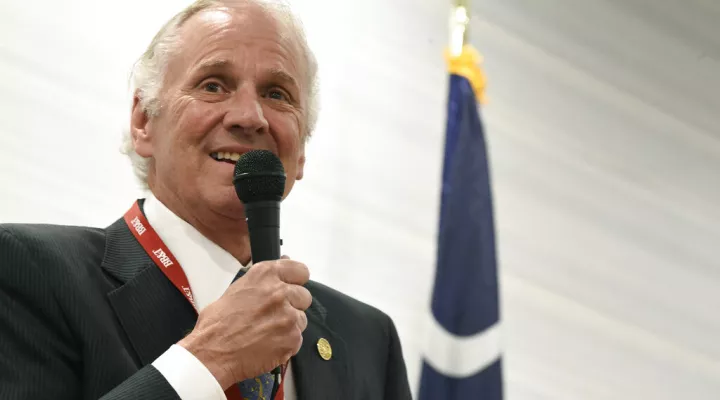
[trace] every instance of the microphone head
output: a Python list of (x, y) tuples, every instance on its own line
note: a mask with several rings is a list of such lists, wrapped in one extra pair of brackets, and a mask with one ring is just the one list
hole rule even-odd
[(233, 181), (237, 195), (243, 203), (250, 203), (260, 201), (281, 201), (284, 193), (286, 177), (284, 168), (279, 158), (269, 151), (265, 150), (253, 150), (242, 155), (236, 163), (235, 168)]

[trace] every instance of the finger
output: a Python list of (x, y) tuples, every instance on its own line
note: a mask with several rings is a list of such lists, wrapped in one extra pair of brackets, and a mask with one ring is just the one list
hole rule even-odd
[(282, 258), (280, 259), (290, 259), (290, 257), (286, 255), (284, 255), (280, 257)]
[(304, 264), (293, 261), (285, 261), (281, 262), (279, 260), (276, 264), (276, 269), (279, 279), (286, 283), (300, 285), (304, 285), (309, 279), (309, 269)]
[(293, 356), (297, 354), (301, 348), (303, 343), (303, 337), (302, 335), (298, 335), (296, 344), (291, 356)]
[(306, 313), (302, 311), (297, 311), (298, 315), (298, 327), (302, 333), (307, 328), (308, 322)]
[(301, 286), (297, 285), (290, 285), (286, 295), (288, 300), (292, 307), (298, 310), (303, 311), (310, 307), (312, 303), (312, 296), (309, 291), (305, 288)]

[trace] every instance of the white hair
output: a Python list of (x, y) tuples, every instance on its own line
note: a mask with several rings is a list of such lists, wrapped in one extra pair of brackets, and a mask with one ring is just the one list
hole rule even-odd
[[(139, 105), (148, 116), (157, 116), (160, 111), (160, 95), (169, 58), (178, 49), (179, 31), (186, 21), (199, 12), (215, 8), (231, 8), (233, 4), (253, 4), (272, 14), (280, 22), (286, 24), (294, 34), (305, 58), (307, 69), (306, 81), (309, 85), (307, 93), (308, 98), (304, 124), (301, 134), (305, 142), (309, 139), (317, 121), (319, 104), (318, 99), (319, 86), (317, 75), (317, 61), (307, 43), (302, 23), (283, 0), (195, 0), (192, 4), (171, 18), (157, 33), (145, 51), (135, 63), (130, 77), (133, 91), (139, 98)], [(147, 176), (151, 159), (143, 157), (135, 152), (131, 133), (128, 127), (123, 133), (123, 139), (121, 151), (129, 157), (133, 166), (134, 173), (144, 187), (147, 187)]]

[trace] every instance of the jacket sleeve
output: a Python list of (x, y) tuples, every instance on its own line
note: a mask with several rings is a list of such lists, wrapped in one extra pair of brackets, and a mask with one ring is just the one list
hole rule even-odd
[[(52, 269), (41, 269), (29, 248), (7, 229), (0, 225), (0, 398), (13, 400), (38, 399), (80, 399), (85, 397), (82, 379), (83, 372), (82, 357), (78, 344), (64, 318), (64, 311), (57, 300), (55, 280), (51, 277)], [(179, 399), (170, 385), (154, 367), (147, 366), (134, 374), (103, 397), (103, 399)]]
[(389, 334), (388, 357), (386, 369), (386, 374), (384, 400), (411, 400), (412, 397), (409, 385), (405, 363), (401, 345), (396, 328), (392, 320), (388, 316), (388, 330)]
[(101, 400), (129, 400), (133, 399), (152, 400), (156, 399), (163, 400), (178, 400), (179, 398), (176, 392), (160, 372), (151, 365), (147, 365), (101, 398)]

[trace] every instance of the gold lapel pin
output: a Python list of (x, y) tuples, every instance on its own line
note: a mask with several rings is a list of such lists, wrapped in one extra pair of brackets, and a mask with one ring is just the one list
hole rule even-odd
[(321, 358), (327, 361), (331, 359), (332, 355), (332, 349), (330, 343), (324, 338), (320, 338), (317, 343), (318, 354), (319, 353), (321, 357)]

